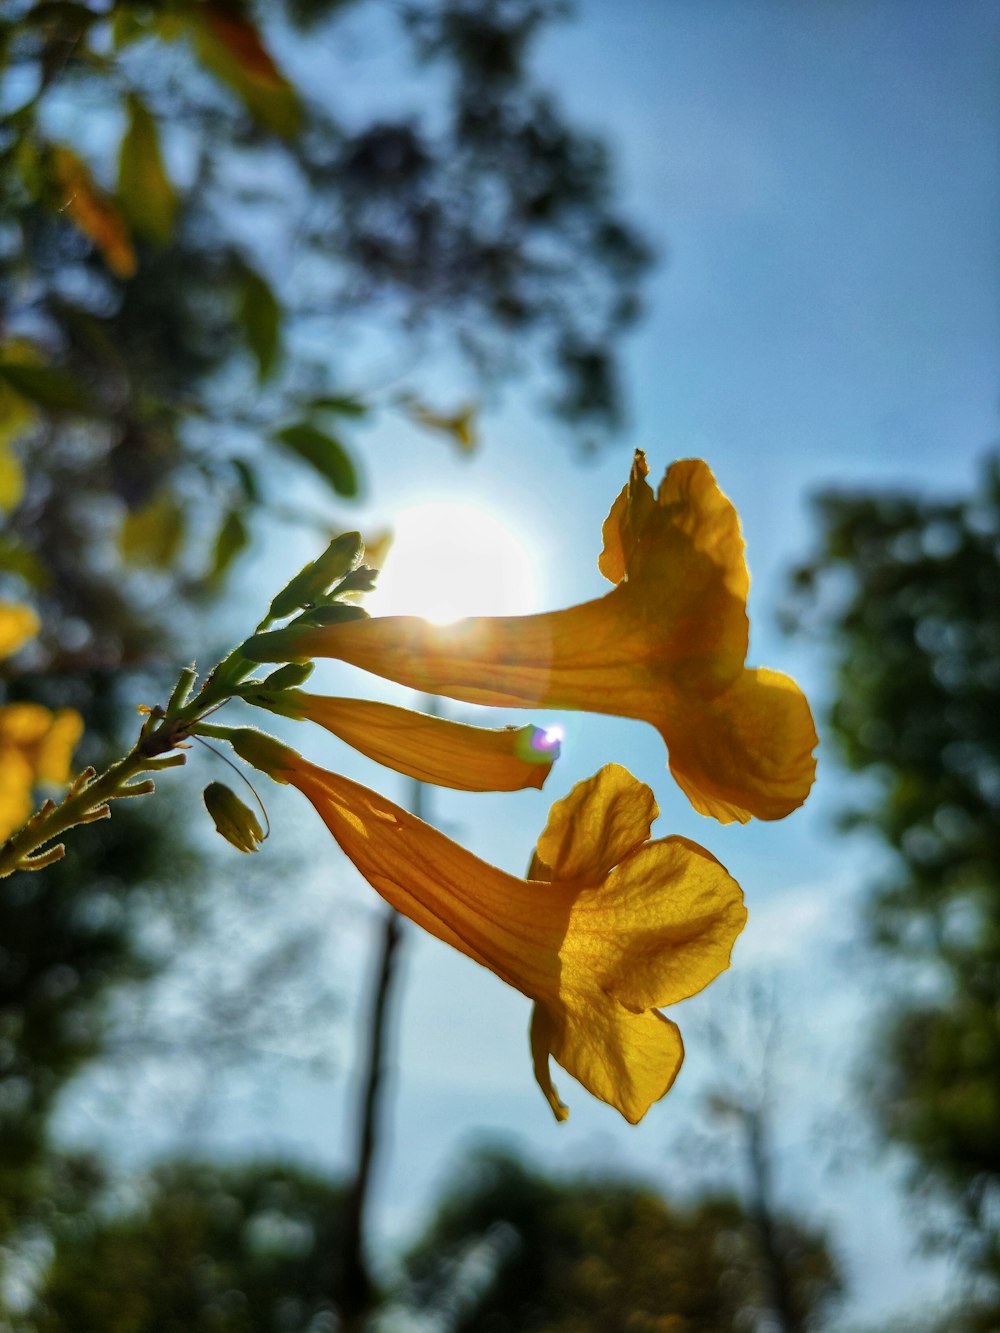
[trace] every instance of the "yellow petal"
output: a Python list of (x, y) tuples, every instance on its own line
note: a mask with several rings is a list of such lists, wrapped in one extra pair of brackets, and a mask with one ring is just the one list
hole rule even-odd
[(636, 548), (644, 533), (651, 511), (655, 505), (655, 498), (646, 480), (648, 469), (643, 451), (636, 450), (628, 482), (614, 502), (602, 529), (603, 549), (598, 561), (599, 570), (610, 582), (617, 584), (623, 580), (632, 561)]
[[(573, 880), (596, 884), (627, 855), (649, 839), (651, 825), (659, 813), (652, 791), (620, 765), (606, 765), (594, 776), (575, 785), (570, 794), (552, 806), (546, 826), (538, 841), (536, 855), (547, 871), (546, 879)], [(529, 872), (529, 878), (539, 877)]]
[(733, 687), (707, 703), (689, 698), (660, 728), (668, 747), (671, 771), (696, 810), (726, 823), (736, 820), (745, 823), (752, 816), (766, 820), (781, 819), (805, 801), (815, 776), (816, 762), (812, 752), (818, 741), (809, 705), (795, 681), (786, 675), (765, 669), (746, 669)]
[(568, 1113), (556, 1095), (542, 1057), (545, 1046), (558, 1063), (595, 1096), (618, 1109), (629, 1123), (638, 1123), (652, 1104), (668, 1093), (683, 1063), (684, 1049), (677, 1025), (654, 1009), (638, 1014), (629, 1012), (604, 992), (587, 990), (558, 1008), (537, 1006), (532, 1025), (532, 1046), (536, 1076), (558, 1119), (564, 1119)]
[(11, 655), (27, 641), (36, 636), (40, 628), (38, 618), (30, 608), (18, 604), (0, 603), (0, 658), (5, 658)]
[(676, 836), (645, 844), (625, 858), (597, 889), (579, 894), (573, 904), (569, 931), (563, 949), (562, 985), (579, 989), (581, 976), (597, 973), (602, 988), (632, 1012), (674, 1004), (699, 992), (729, 966), (732, 949), (748, 918), (739, 885), (710, 853), (692, 841)]
[(365, 755), (389, 767), (424, 782), (467, 791), (510, 791), (543, 786), (558, 752), (558, 743), (547, 740), (545, 730), (534, 726), (497, 729), (475, 727), (375, 701), (318, 696), (298, 691), (285, 691), (275, 697), (275, 710), (316, 722)]

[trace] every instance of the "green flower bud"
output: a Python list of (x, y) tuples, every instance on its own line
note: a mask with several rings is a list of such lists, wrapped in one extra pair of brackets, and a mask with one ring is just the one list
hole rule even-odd
[(271, 691), (279, 691), (297, 687), (304, 683), (312, 673), (314, 668), (314, 662), (304, 662), (302, 663), (288, 663), (280, 667), (265, 678), (261, 684), (261, 688)]
[(338, 583), (353, 572), (360, 563), (364, 553), (364, 544), (359, 532), (348, 532), (336, 537), (319, 558), (304, 567), (273, 599), (267, 616), (271, 620), (282, 618), (321, 599)]
[(257, 850), (264, 837), (259, 821), (253, 811), (222, 783), (212, 782), (203, 792), (204, 805), (215, 824), (217, 832), (241, 852), (249, 853)]
[(362, 607), (348, 603), (333, 602), (329, 604), (311, 607), (289, 623), (295, 626), (308, 626), (313, 627), (341, 623), (354, 620), (369, 618), (369, 613)]

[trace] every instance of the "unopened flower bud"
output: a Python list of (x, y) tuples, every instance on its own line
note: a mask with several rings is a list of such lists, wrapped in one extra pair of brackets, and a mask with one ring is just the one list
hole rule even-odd
[(268, 615), (271, 620), (283, 618), (297, 610), (311, 605), (326, 595), (333, 586), (351, 573), (359, 565), (364, 553), (364, 544), (359, 532), (348, 532), (335, 538), (320, 557), (303, 568), (272, 601)]
[(217, 832), (241, 852), (249, 853), (257, 850), (259, 843), (263, 841), (264, 833), (254, 812), (245, 804), (224, 784), (213, 781), (203, 792), (204, 805), (215, 824)]
[(262, 688), (272, 691), (278, 691), (295, 688), (304, 683), (312, 673), (315, 665), (311, 661), (301, 663), (288, 663), (280, 667), (266, 677), (262, 683)]

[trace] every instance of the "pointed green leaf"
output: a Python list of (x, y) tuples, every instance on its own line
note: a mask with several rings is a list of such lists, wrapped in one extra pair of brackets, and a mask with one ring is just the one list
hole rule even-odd
[(369, 410), (367, 404), (353, 397), (340, 395), (321, 395), (310, 400), (308, 405), (311, 409), (331, 412), (340, 415), (355, 417), (365, 416)]
[(227, 512), (218, 531), (214, 545), (211, 567), (209, 573), (209, 581), (214, 584), (220, 584), (235, 558), (249, 545), (250, 535), (242, 515), (238, 510), (233, 509)]
[(119, 158), (118, 195), (124, 212), (134, 231), (158, 246), (166, 246), (171, 238), (178, 205), (177, 194), (164, 168), (156, 123), (139, 98), (131, 93), (128, 100), (129, 123), (121, 144)]
[(270, 376), (276, 364), (280, 348), (281, 308), (269, 284), (260, 274), (248, 266), (244, 266), (241, 274), (238, 299), (238, 318), (243, 328), (248, 346), (258, 362), (258, 377), (262, 383)]
[(0, 361), (0, 376), (8, 385), (25, 398), (38, 405), (52, 410), (83, 413), (93, 411), (93, 406), (85, 390), (78, 380), (66, 371), (58, 368), (26, 364), (22, 362)]
[(318, 428), (310, 422), (298, 422), (275, 433), (274, 438), (288, 450), (312, 466), (324, 479), (338, 495), (347, 498), (356, 497), (359, 487), (357, 473), (353, 462), (339, 441)]

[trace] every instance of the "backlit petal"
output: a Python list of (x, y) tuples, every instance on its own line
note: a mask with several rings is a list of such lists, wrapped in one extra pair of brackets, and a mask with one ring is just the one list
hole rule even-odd
[(734, 686), (708, 704), (688, 698), (660, 728), (668, 747), (671, 771), (697, 811), (727, 823), (736, 820), (745, 823), (752, 816), (767, 820), (780, 819), (803, 803), (814, 780), (816, 763), (812, 752), (818, 741), (809, 705), (795, 681), (786, 675), (765, 669), (746, 669)]
[[(655, 1101), (665, 1096), (679, 1073), (685, 1052), (678, 1027), (654, 1009), (635, 1015), (599, 989), (568, 997), (561, 1007), (546, 1006), (544, 1019), (537, 1020), (539, 1033), (547, 1038), (550, 1051), (555, 1060), (595, 1096), (617, 1108), (630, 1123), (637, 1123)], [(536, 1079), (540, 1066), (541, 1035), (535, 1050)], [(539, 1077), (540, 1084), (553, 1104), (547, 1088)]]
[(632, 1011), (674, 1004), (699, 992), (729, 966), (731, 950), (748, 917), (739, 886), (714, 857), (698, 844), (677, 836), (647, 843), (625, 859), (596, 890), (580, 893), (573, 903), (570, 928), (563, 950), (563, 981), (568, 987), (577, 988), (581, 974), (597, 972), (603, 989)]
[(538, 841), (536, 854), (547, 870), (546, 879), (573, 880), (596, 884), (627, 855), (648, 840), (652, 823), (659, 813), (652, 791), (621, 766), (607, 765), (592, 777), (576, 784), (570, 793), (552, 806), (546, 826)]

